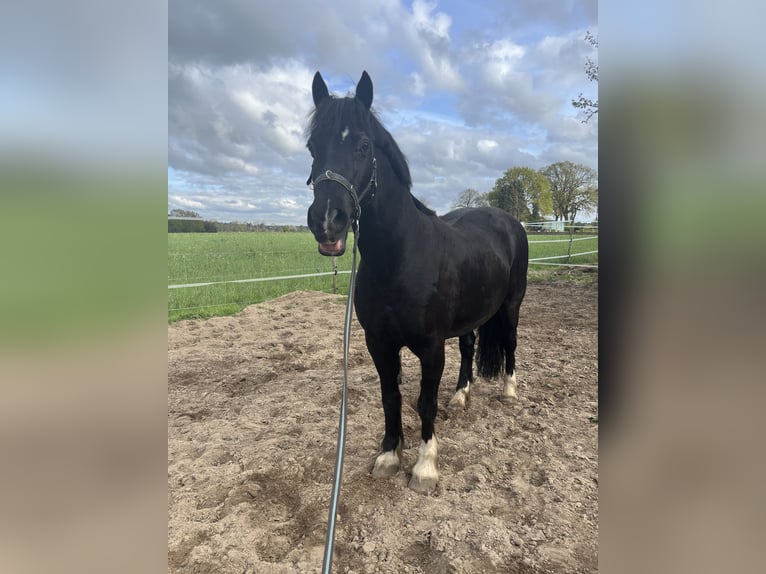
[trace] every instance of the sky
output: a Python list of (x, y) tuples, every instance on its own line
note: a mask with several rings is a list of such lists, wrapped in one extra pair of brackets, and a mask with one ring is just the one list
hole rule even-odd
[(448, 212), (459, 193), (469, 187), (487, 193), (507, 169), (521, 165), (537, 169), (558, 161), (574, 161), (598, 170), (598, 116), (586, 123), (570, 102), (581, 94), (598, 100), (597, 84), (587, 80), (584, 69), (587, 58), (598, 61), (597, 51), (584, 39), (587, 31), (598, 37), (597, 0), (485, 0), (471, 3), (460, 0), (339, 0), (328, 2), (313, 0), (170, 0), (168, 10), (168, 209), (187, 209), (214, 220), (304, 225), (313, 192), (305, 185), (311, 162), (305, 143), (306, 120), (313, 107), (310, 82), (318, 70), (336, 96), (352, 93), (364, 69), (370, 74), (374, 87), (373, 108), (407, 157), (413, 179), (412, 193), (441, 214)]

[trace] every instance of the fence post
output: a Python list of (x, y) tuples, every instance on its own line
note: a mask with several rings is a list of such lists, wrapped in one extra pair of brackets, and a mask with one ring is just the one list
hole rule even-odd
[(333, 294), (337, 294), (337, 261), (335, 256), (332, 256), (332, 261), (333, 271), (332, 282)]
[(571, 255), (573, 239), (574, 231), (574, 222), (573, 220), (570, 224), (570, 232), (568, 248), (567, 260), (567, 264), (571, 262)]

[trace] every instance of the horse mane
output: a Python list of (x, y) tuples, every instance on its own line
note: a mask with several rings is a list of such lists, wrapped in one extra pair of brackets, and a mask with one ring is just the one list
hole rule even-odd
[(423, 213), (430, 216), (436, 216), (436, 212), (428, 207), (419, 200), (418, 198), (411, 194), (411, 196), (417, 209)]
[(412, 184), (411, 176), (406, 158), (391, 135), (382, 124), (373, 110), (367, 108), (356, 97), (339, 97), (331, 96), (324, 99), (310, 114), (309, 135), (322, 134), (330, 134), (329, 137), (340, 132), (345, 126), (357, 126), (370, 135), (376, 150), (384, 153), (391, 165), (396, 176), (403, 185), (410, 189)]

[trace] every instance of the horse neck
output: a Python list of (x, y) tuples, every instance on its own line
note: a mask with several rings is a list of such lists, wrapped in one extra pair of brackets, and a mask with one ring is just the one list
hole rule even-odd
[(406, 254), (408, 245), (412, 243), (423, 226), (421, 219), (422, 214), (416, 208), (407, 185), (401, 182), (395, 174), (387, 159), (378, 158), (378, 186), (374, 199), (368, 204), (362, 207), (360, 222), (360, 252), (364, 261), (383, 270), (396, 264)]

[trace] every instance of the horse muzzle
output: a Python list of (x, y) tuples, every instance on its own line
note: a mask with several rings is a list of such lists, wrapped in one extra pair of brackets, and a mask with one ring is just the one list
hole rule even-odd
[(318, 250), (321, 255), (328, 256), (340, 256), (345, 253), (346, 245), (346, 237), (342, 237), (335, 242), (318, 242)]
[(318, 250), (320, 254), (327, 256), (339, 256), (345, 254), (346, 244), (346, 240), (350, 224), (349, 217), (341, 210), (328, 208), (324, 210), (316, 209), (313, 204), (308, 213), (308, 225), (314, 236), (318, 244)]

